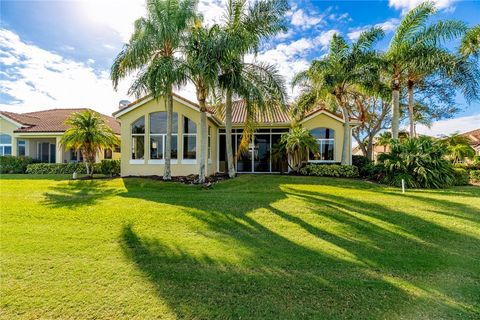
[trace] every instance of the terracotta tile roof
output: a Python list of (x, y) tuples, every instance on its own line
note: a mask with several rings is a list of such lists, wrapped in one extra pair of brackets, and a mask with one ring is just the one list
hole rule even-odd
[[(255, 122), (265, 124), (290, 124), (292, 119), (289, 114), (288, 109), (283, 109), (280, 107), (276, 107), (268, 112), (262, 113), (260, 112), (255, 115)], [(246, 104), (244, 100), (237, 100), (232, 103), (232, 124), (235, 125), (244, 124), (247, 117), (247, 113)], [(212, 108), (216, 116), (224, 122), (225, 116), (225, 110), (224, 105), (220, 105)]]
[[(23, 126), (14, 132), (63, 132), (67, 130), (69, 126), (64, 123), (72, 113), (88, 110), (87, 108), (78, 108), (76, 109), (53, 109), (41, 111), (20, 114), (16, 113), (0, 111), (2, 114), (17, 122), (21, 123)], [(100, 114), (105, 121), (116, 134), (120, 134), (120, 124), (113, 118), (106, 115)]]
[(480, 144), (480, 128), (467, 132), (463, 133), (462, 135), (467, 137), (471, 140), (471, 144), (473, 145), (477, 145)]

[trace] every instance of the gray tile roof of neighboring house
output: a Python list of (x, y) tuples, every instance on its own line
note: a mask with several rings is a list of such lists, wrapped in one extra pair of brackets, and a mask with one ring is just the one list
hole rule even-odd
[[(90, 109), (84, 108), (77, 108), (75, 109), (53, 109), (27, 113), (17, 113), (2, 111), (0, 113), (9, 118), (23, 125), (22, 127), (14, 131), (16, 132), (63, 132), (67, 130), (69, 126), (64, 123), (74, 112), (81, 112)], [(120, 134), (120, 125), (118, 121), (112, 117), (99, 113), (109, 126), (116, 134)]]

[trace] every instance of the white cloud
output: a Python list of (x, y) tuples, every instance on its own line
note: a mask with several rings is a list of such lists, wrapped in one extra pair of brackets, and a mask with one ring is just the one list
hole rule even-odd
[(318, 15), (316, 16), (310, 15), (306, 13), (305, 13), (303, 9), (299, 9), (294, 12), (293, 13), (291, 17), (291, 24), (298, 27), (302, 27), (304, 29), (316, 25), (321, 22), (323, 17)]
[[(389, 6), (394, 8), (398, 10), (402, 10), (402, 13), (406, 13), (408, 11), (412, 9), (420, 4), (426, 0), (389, 0)], [(433, 0), (433, 1), (438, 9), (448, 9), (458, 0)]]
[(315, 43), (320, 45), (322, 46), (322, 50), (326, 50), (329, 46), (330, 42), (332, 38), (335, 34), (339, 34), (341, 33), (337, 30), (334, 29), (322, 32), (321, 33), (321, 34), (314, 39)]
[[(391, 18), (381, 23), (375, 24), (374, 27), (378, 27), (383, 29), (383, 31), (387, 34), (391, 32), (394, 32), (398, 26), (400, 22), (400, 20), (396, 18)], [(367, 25), (360, 27), (351, 29), (351, 30), (347, 35), (350, 40), (354, 40), (358, 39), (361, 33), (373, 27), (371, 26), (373, 25)]]
[(417, 125), (417, 133), (433, 136), (449, 135), (456, 132), (460, 132), (461, 133), (470, 131), (476, 129), (480, 128), (480, 113), (472, 116), (461, 117), (452, 119), (448, 119), (435, 122), (430, 128), (423, 125)]
[(59, 108), (88, 107), (108, 115), (116, 109), (119, 100), (126, 98), (126, 82), (121, 85), (118, 92), (114, 91), (107, 71), (96, 71), (87, 63), (83, 63), (64, 58), (57, 54), (40, 48), (34, 45), (25, 43), (14, 32), (4, 29), (0, 29), (0, 54), (3, 74), (0, 83), (0, 91), (14, 98), (15, 103), (0, 100), (0, 109), (16, 112), (24, 112), (40, 110), (48, 108)]

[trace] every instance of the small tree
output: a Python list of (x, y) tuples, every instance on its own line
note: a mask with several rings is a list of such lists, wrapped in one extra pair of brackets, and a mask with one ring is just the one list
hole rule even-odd
[(298, 126), (293, 128), (290, 132), (283, 135), (279, 144), (279, 148), (285, 151), (289, 157), (289, 166), (293, 171), (297, 172), (302, 167), (303, 162), (307, 160), (309, 152), (312, 151), (318, 150), (319, 147), (317, 141), (311, 134), (307, 129)]
[(475, 151), (470, 145), (470, 139), (467, 137), (462, 135), (456, 133), (444, 138), (442, 141), (446, 147), (447, 153), (447, 157), (454, 163), (458, 163), (463, 162), (467, 158), (472, 159), (475, 155)]
[(67, 149), (72, 148), (81, 152), (85, 161), (87, 174), (91, 177), (93, 176), (93, 166), (96, 156), (102, 149), (113, 148), (119, 145), (120, 141), (111, 128), (107, 125), (105, 121), (97, 112), (91, 110), (87, 110), (82, 112), (74, 113), (69, 117), (65, 123), (71, 127), (66, 131), (59, 143)]

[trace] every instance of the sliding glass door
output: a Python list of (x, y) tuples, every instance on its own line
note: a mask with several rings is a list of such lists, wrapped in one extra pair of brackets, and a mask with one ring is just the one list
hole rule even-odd
[(37, 146), (37, 157), (40, 162), (45, 163), (55, 163), (56, 161), (56, 145), (48, 142), (39, 142)]

